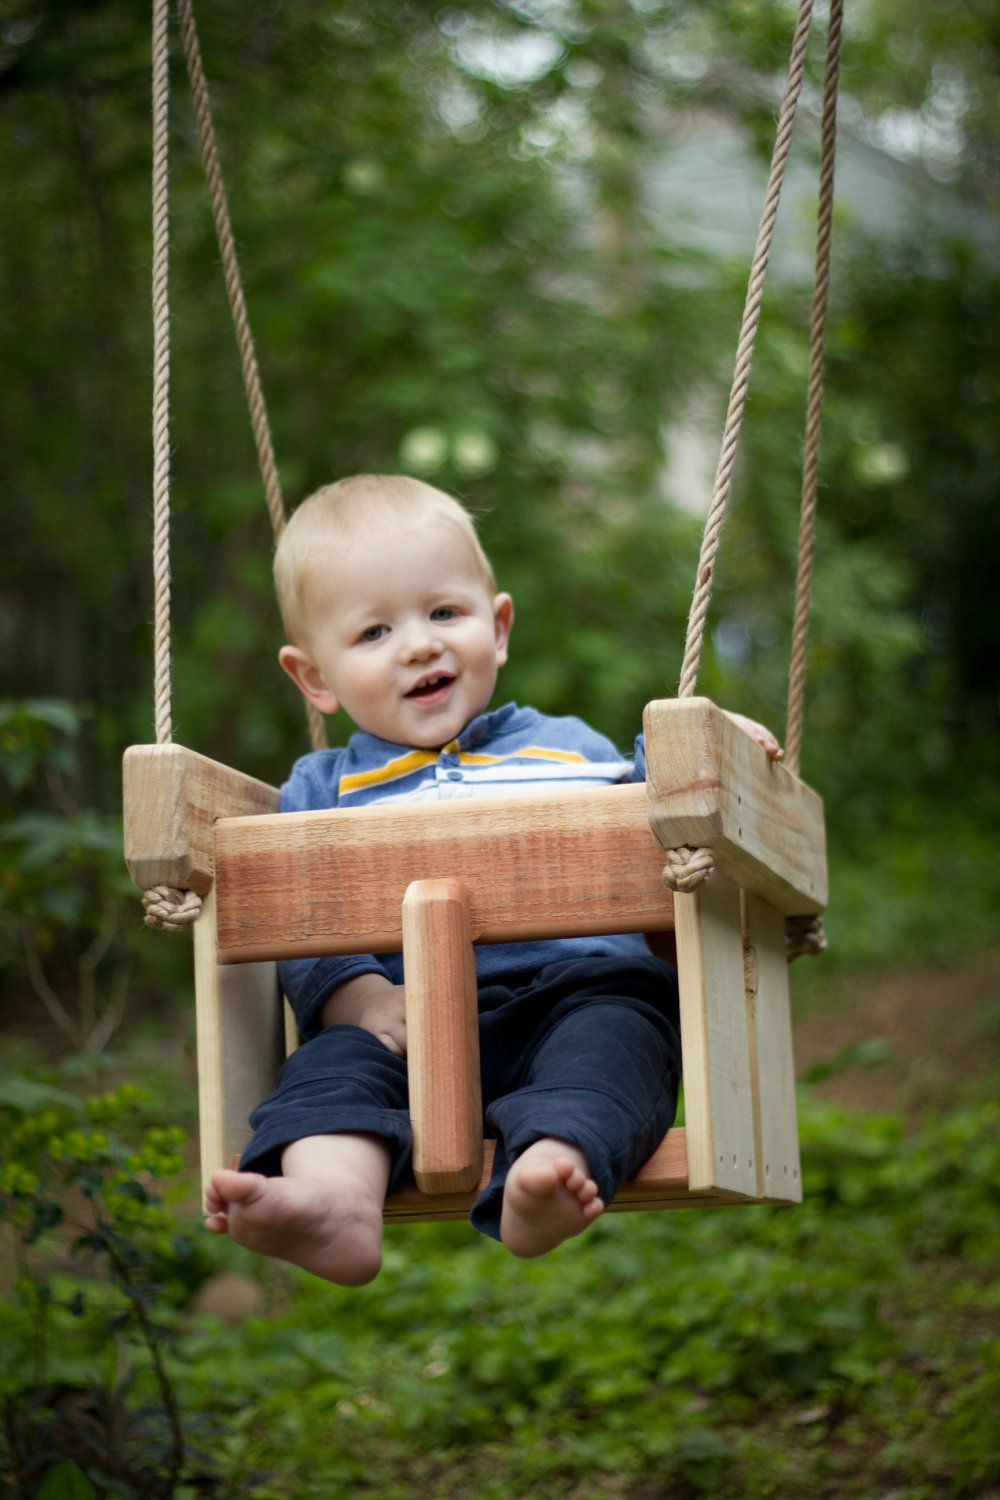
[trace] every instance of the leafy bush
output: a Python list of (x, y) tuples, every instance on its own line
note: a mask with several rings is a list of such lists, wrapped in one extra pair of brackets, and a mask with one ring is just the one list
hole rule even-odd
[(156, 1182), (181, 1173), (186, 1132), (151, 1121), (149, 1100), (130, 1084), (83, 1101), (53, 1084), (7, 1074), (0, 1077), (0, 1213), (8, 1225), (16, 1270), (12, 1300), (0, 1308), (0, 1328), (7, 1361), (0, 1374), (5, 1416), (5, 1469), (12, 1496), (95, 1494), (87, 1474), (107, 1493), (170, 1497), (190, 1458), (175, 1386), (166, 1366), (166, 1348), (173, 1335), (177, 1305), (187, 1300), (198, 1263), (196, 1244), (166, 1209)]
[(120, 819), (77, 804), (69, 790), (78, 770), (77, 742), (87, 711), (60, 698), (0, 702), (0, 847), (3, 893), (0, 933), (18, 978), (27, 982), (57, 1028), (77, 1049), (100, 1052), (117, 1029), (125, 1010), (131, 966), (128, 946), (119, 940), (119, 925), (130, 885), (122, 864)]

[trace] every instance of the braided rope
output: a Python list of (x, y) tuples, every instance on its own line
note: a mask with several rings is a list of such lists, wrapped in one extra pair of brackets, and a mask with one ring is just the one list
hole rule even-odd
[(819, 455), (825, 366), (825, 340), (829, 297), (840, 54), (843, 0), (831, 0), (822, 114), (820, 184), (817, 217), (816, 268), (810, 331), (810, 366), (804, 446), (802, 491), (785, 739), (785, 763), (794, 774), (799, 772), (803, 723), (803, 705), (816, 524)]
[(714, 871), (715, 863), (712, 851), (706, 847), (680, 846), (663, 850), (666, 858), (662, 874), (663, 884), (673, 892), (689, 893), (697, 889)]
[(200, 140), (202, 156), (222, 262), (225, 284), (236, 333), (244, 384), (274, 538), (280, 536), (285, 523), (285, 508), (264, 399), (254, 343), (249, 323), (226, 192), (221, 172), (209, 98), (191, 0), (178, 0), (184, 49)]
[(821, 915), (801, 915), (786, 918), (785, 928), (786, 942), (786, 956), (789, 963), (801, 956), (816, 956), (825, 951), (827, 944)]
[(164, 885), (159, 885), (143, 892), (142, 901), (145, 913), (144, 924), (161, 930), (178, 931), (187, 930), (201, 914), (202, 899), (194, 890), (181, 889)]
[(169, 309), (169, 42), (169, 0), (154, 0), (152, 34), (152, 85), (153, 157), (152, 180), (153, 437), (154, 683), (154, 719), (157, 744), (169, 744), (172, 738), (170, 631), (170, 457), (169, 418), (170, 342)]
[(694, 696), (718, 547), (730, 494), (734, 463), (745, 406), (768, 261), (791, 140), (791, 134), (804, 73), (806, 51), (812, 11), (812, 0), (800, 0), (785, 90), (780, 110), (766, 193), (749, 280), (726, 419), (710, 505), (702, 541), (688, 623), (677, 697)]
[[(183, 43), (214, 223), (221, 256), (226, 289), (235, 330), (251, 424), (274, 538), (279, 539), (286, 522), (286, 513), (252, 332), (250, 328), (227, 196), (219, 159), (211, 108), (193, 9), (192, 0), (178, 0)], [(327, 741), (323, 718), (312, 703), (307, 703), (306, 710), (313, 749), (325, 748)]]
[[(169, 435), (170, 363), (169, 262), (169, 0), (153, 0), (152, 41), (152, 190), (153, 220), (152, 283), (154, 356), (153, 425), (154, 717), (157, 743), (166, 744), (172, 741), (170, 610), (170, 442)], [(285, 524), (285, 510), (252, 335), (250, 329), (215, 137), (191, 0), (178, 0), (186, 59), (227, 292), (234, 323), (255, 444), (274, 536), (277, 540)], [(161, 885), (144, 893), (145, 924), (177, 931), (190, 926), (201, 910), (201, 898), (195, 893)], [(323, 719), (311, 703), (306, 709), (312, 746), (319, 749), (327, 744)]]

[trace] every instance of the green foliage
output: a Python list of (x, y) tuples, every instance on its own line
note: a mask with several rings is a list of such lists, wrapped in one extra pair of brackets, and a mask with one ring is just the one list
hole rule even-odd
[[(1000, 1247), (1000, 1109), (991, 1090), (908, 1132), (896, 1117), (858, 1116), (802, 1098), (805, 1202), (800, 1208), (612, 1215), (550, 1258), (520, 1263), (458, 1224), (389, 1230), (382, 1276), (371, 1288), (344, 1291), (184, 1227), (162, 1196), (182, 1165), (183, 1132), (158, 1124), (163, 1107), (133, 1087), (78, 1100), (54, 1073), (0, 1078), (0, 1194), (19, 1273), (0, 1325), (7, 1360), (0, 1379), (7, 1415), (3, 1465), (13, 1496), (60, 1492), (183, 1497), (191, 1485), (232, 1497), (410, 1496), (628, 1495), (651, 1483), (725, 1498), (811, 1491), (822, 1483), (923, 1495), (977, 1492), (1000, 1476), (1000, 1456), (989, 1420), (1000, 1372), (993, 1270)], [(185, 1311), (195, 1288), (217, 1268), (264, 1277), (270, 1306), (235, 1325)]]
[(189, 1294), (192, 1278), (205, 1273), (189, 1234), (164, 1205), (160, 1182), (177, 1177), (184, 1167), (185, 1131), (155, 1122), (159, 1107), (132, 1084), (81, 1100), (45, 1079), (0, 1074), (0, 1213), (13, 1246), (16, 1270), (12, 1300), (0, 1308), (6, 1362), (0, 1373), (0, 1395), (5, 1411), (5, 1471), (12, 1496), (110, 1493), (171, 1497), (191, 1456), (165, 1355), (176, 1328), (176, 1306)]
[(6, 956), (1, 970), (28, 987), (56, 1026), (78, 1050), (102, 1051), (123, 1017), (131, 968), (131, 943), (118, 937), (119, 922), (134, 900), (121, 857), (121, 819), (77, 804), (70, 789), (79, 779), (78, 739), (87, 714), (61, 698), (0, 702), (0, 884), (3, 894), (0, 927)]
[(909, 1137), (895, 1119), (863, 1119), (811, 1104), (805, 1110), (806, 1203), (798, 1209), (611, 1217), (548, 1261), (518, 1263), (457, 1227), (390, 1231), (384, 1273), (373, 1288), (343, 1294), (294, 1273), (284, 1277), (287, 1308), (280, 1318), (193, 1330), (186, 1344), (191, 1400), (228, 1413), (230, 1482), (253, 1495), (432, 1495), (625, 1494), (651, 1480), (701, 1493), (738, 1496), (809, 1491), (823, 1474), (823, 1451), (840, 1451), (871, 1486), (917, 1494), (928, 1472), (946, 1489), (990, 1481), (1000, 1459), (983, 1407), (1000, 1369), (989, 1285), (1000, 1238), (998, 1110), (991, 1099), (964, 1107)]

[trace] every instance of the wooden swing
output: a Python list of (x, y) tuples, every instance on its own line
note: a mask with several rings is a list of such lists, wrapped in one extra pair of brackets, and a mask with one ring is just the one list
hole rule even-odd
[[(618, 932), (674, 935), (679, 980), (685, 1116), (611, 1206), (620, 1210), (747, 1202), (793, 1202), (801, 1200), (787, 958), (822, 947), (818, 918), (828, 898), (822, 801), (798, 776), (830, 235), (841, 0), (831, 5), (799, 559), (785, 763), (778, 763), (707, 699), (694, 696), (702, 635), (747, 385), (765, 271), (804, 64), (812, 0), (801, 1), (745, 311), (716, 482), (701, 551), (678, 698), (651, 702), (644, 712), (648, 782), (530, 798), (478, 797), (466, 801), (279, 814), (277, 789), (172, 743), (169, 671), (167, 221), (166, 203), (168, 0), (154, 0), (154, 466), (157, 744), (129, 748), (124, 759), (125, 846), (129, 871), (144, 893), (149, 925), (194, 928), (202, 1174), (231, 1163), (248, 1140), (247, 1113), (272, 1089), (282, 1058), (298, 1042), (278, 990), (275, 960), (294, 956), (403, 951), (406, 980), (406, 1016), (415, 1182), (386, 1203), (387, 1221), (463, 1218), (488, 1172), (492, 1143), (482, 1139), (474, 943)], [(284, 514), (216, 153), (191, 0), (178, 0), (188, 68), (262, 471), (276, 533)]]

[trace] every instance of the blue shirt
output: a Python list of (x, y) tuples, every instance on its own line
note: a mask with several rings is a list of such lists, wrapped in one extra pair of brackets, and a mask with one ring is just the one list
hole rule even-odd
[[(491, 794), (533, 793), (542, 787), (605, 786), (644, 778), (641, 736), (637, 742), (635, 763), (623, 758), (609, 740), (576, 717), (549, 718), (534, 709), (510, 703), (472, 719), (455, 739), (437, 751), (399, 745), (362, 731), (353, 734), (345, 747), (318, 751), (299, 758), (281, 792), (282, 812), (367, 806), (374, 803), (434, 801)], [(592, 936), (476, 946), (478, 982), (516, 986), (527, 983), (546, 963), (582, 957), (649, 956), (641, 934)], [(317, 1033), (317, 1012), (329, 993), (347, 980), (366, 973), (380, 973), (396, 985), (404, 982), (401, 953), (285, 960), (278, 966), (282, 983), (305, 1037)]]

